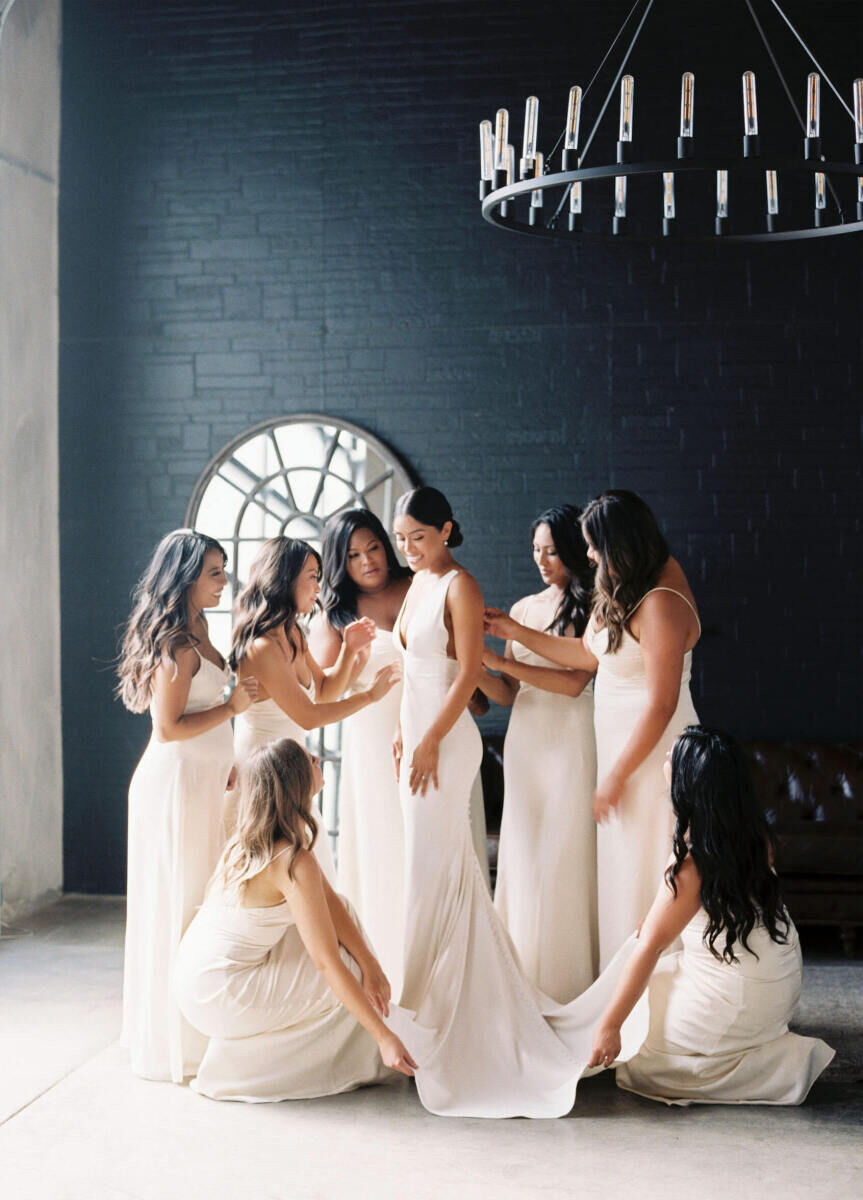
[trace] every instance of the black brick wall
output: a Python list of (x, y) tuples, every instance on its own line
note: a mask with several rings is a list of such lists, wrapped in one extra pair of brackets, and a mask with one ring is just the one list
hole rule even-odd
[[(210, 458), (246, 427), (280, 412), (319, 411), (356, 421), (391, 444), (421, 476), (447, 492), (467, 534), (462, 556), (492, 602), (506, 604), (536, 585), (526, 537), (531, 517), (552, 501), (582, 502), (608, 485), (634, 487), (652, 503), (700, 598), (706, 634), (696, 654), (695, 693), (702, 716), (744, 735), (845, 738), (860, 731), (859, 424), (861, 257), (855, 240), (744, 251), (642, 245), (571, 248), (498, 233), (481, 220), (476, 202), (477, 122), (506, 102), (519, 132), (524, 94), (536, 90), (543, 103), (542, 144), (557, 136), (549, 113), (598, 61), (629, 3), (584, 2), (564, 21), (552, 0), (502, 5), (481, 0), (188, 3), (77, 0), (65, 6), (61, 237), (61, 500), (66, 856), (68, 890), (123, 891), (126, 787), (149, 730), (112, 701), (109, 661), (132, 586), (158, 537), (181, 522), (191, 489)], [(636, 53), (636, 139), (672, 146), (680, 70), (697, 70), (696, 128), (737, 145), (740, 72), (758, 69), (763, 130), (795, 153), (799, 138), (753, 42), (712, 6), (704, 6), (693, 62), (681, 56), (666, 13)], [(848, 93), (861, 61), (858, 8), (848, 3), (810, 5), (788, 7)], [(802, 81), (807, 67), (787, 39), (779, 41), (793, 79)], [(848, 156), (848, 120), (829, 137), (835, 156)], [(825, 99), (825, 133), (840, 126), (839, 106)], [(651, 92), (672, 102), (651, 119)], [(727, 110), (708, 96), (725, 88)]]

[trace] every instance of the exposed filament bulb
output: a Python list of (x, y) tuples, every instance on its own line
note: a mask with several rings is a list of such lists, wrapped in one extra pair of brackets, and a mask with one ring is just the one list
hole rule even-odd
[(716, 171), (716, 200), (717, 204), (716, 213), (717, 218), (728, 218), (728, 170), (721, 169)]
[(534, 163), (537, 151), (538, 117), (539, 102), (537, 97), (529, 96), (526, 101), (524, 125), (522, 160), (527, 165)]
[(614, 216), (620, 218), (626, 218), (627, 192), (627, 176), (617, 176), (615, 179), (615, 192), (614, 190), (615, 201)]
[(767, 204), (767, 212), (771, 215), (777, 215), (779, 210), (778, 187), (777, 171), (768, 169), (765, 173)]
[(853, 101), (855, 133), (855, 142), (858, 144), (863, 144), (863, 78), (858, 78), (854, 81), (853, 88)]
[(806, 136), (811, 139), (816, 139), (820, 137), (820, 75), (814, 72), (809, 74), (807, 81), (807, 117)]
[(663, 214), (665, 219), (669, 220), (675, 218), (675, 185), (673, 172), (663, 172)]
[[(541, 178), (544, 172), (544, 157), (542, 152), (536, 152), (535, 159), (535, 168), (534, 175), (537, 179)], [(543, 191), (540, 187), (532, 191), (531, 196), (531, 207), (536, 208), (543, 207)]]
[(480, 157), (481, 169), (480, 178), (484, 181), (491, 181), (493, 176), (493, 146), (494, 138), (492, 130), (492, 124), (490, 120), (482, 120), (479, 125), (480, 143)]
[(582, 214), (582, 185), (581, 181), (576, 181), (571, 186), (569, 202), (569, 211), (573, 214)]
[(620, 104), (619, 142), (632, 142), (634, 93), (634, 78), (630, 75), (624, 75), (621, 81)]
[(754, 71), (745, 71), (742, 77), (744, 121), (744, 132), (746, 136), (758, 136), (758, 122), (756, 85)]
[(564, 148), (568, 150), (577, 150), (578, 144), (582, 91), (582, 87), (575, 85), (570, 90), (568, 103), (567, 118)]
[(694, 74), (690, 72), (685, 72), (682, 77), (681, 90), (680, 137), (693, 137), (694, 131)]
[(506, 171), (506, 151), (509, 135), (509, 114), (507, 109), (502, 108), (497, 111), (495, 129), (495, 146), (494, 169), (498, 171)]
[(815, 206), (816, 210), (822, 210), (826, 209), (826, 189), (825, 174), (821, 172), (815, 172)]

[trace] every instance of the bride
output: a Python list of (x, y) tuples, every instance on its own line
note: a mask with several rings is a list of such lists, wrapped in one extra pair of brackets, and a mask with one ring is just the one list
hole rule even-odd
[[(450, 551), (464, 540), (445, 496), (426, 486), (404, 494), (397, 503), (394, 525), (398, 546), (415, 575), (392, 633), (404, 661), (401, 725), (393, 747), (405, 826), (406, 890), (405, 965), (401, 1006), (416, 1013), (415, 1024), (401, 1018), (397, 1009), (390, 1024), (418, 1060), (417, 1087), (425, 1108), (442, 1116), (561, 1116), (572, 1108), (577, 1082), (591, 1056), (592, 1030), (634, 945), (634, 934), (599, 980), (566, 1007), (545, 996), (525, 978), (511, 942), (492, 905), (471, 840), (468, 798), (481, 755), (481, 739), (466, 707), (479, 677), (483, 645), (483, 602), (478, 584), (454, 559)], [(622, 1028), (622, 1062), (637, 1051), (646, 1032), (646, 1009), (641, 1001)]]

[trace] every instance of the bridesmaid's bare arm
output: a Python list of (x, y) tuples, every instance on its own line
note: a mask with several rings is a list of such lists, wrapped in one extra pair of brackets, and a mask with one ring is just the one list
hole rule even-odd
[(484, 615), (485, 632), (492, 636), (518, 642), (530, 650), (564, 667), (586, 671), (592, 675), (597, 669), (598, 661), (584, 644), (583, 639), (540, 632), (522, 624), (498, 609), (486, 607)]
[(250, 675), (226, 702), (196, 713), (184, 713), (193, 677), (202, 667), (200, 658), (192, 647), (183, 647), (176, 652), (176, 664), (165, 658), (158, 667), (153, 678), (153, 691), (151, 705), (154, 732), (158, 742), (184, 741), (209, 731), (247, 708), (257, 694), (256, 680)]

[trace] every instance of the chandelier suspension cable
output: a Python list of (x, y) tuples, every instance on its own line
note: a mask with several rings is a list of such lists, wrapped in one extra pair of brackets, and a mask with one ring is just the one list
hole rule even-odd
[(784, 12), (776, 0), (770, 0), (774, 7), (788, 26), (818, 71), (824, 78), (843, 108), (851, 119), (854, 120), (854, 114), (839, 92), (827, 73), (815, 58), (810, 49)]
[[(588, 150), (615, 91), (645, 22), (655, 1), (649, 0), (623, 58), (603, 104), (578, 158), (578, 168), (582, 166)], [(555, 211), (547, 223), (547, 228), (554, 226), (570, 193), (572, 184), (564, 189), (563, 195)], [(603, 60), (605, 62), (637, 5), (638, 1), (627, 17)], [(593, 82), (598, 74), (598, 69), (591, 82)], [(555, 150), (561, 141), (559, 137)]]
[[(762, 26), (754, 10), (751, 0), (744, 0), (747, 8), (763, 43), (793, 112), (799, 123), (802, 131), (806, 133), (806, 125), (803, 115), (798, 109), (786, 80), (775, 56)], [(825, 178), (825, 183), (831, 194), (840, 222), (844, 223), (844, 213), (835, 186), (828, 174)], [(818, 64), (798, 35), (796, 35), (817, 68)], [(772, 0), (780, 15), (785, 16), (780, 7)], [(833, 86), (828, 77), (824, 75), (831, 87)]]
[[(583, 90), (582, 103), (586, 100), (587, 96), (627, 25), (640, 4), (642, 0), (635, 1), (595, 71), (590, 81)], [(548, 157), (550, 162), (559, 148), (562, 140), (565, 136), (565, 127), (561, 132), (551, 152)]]

